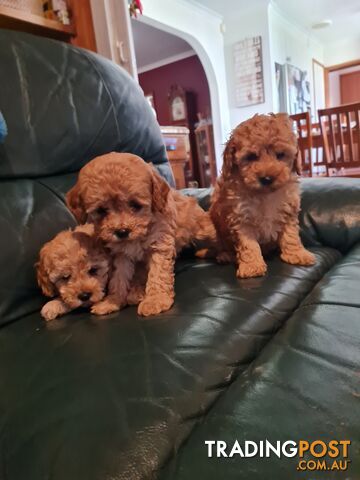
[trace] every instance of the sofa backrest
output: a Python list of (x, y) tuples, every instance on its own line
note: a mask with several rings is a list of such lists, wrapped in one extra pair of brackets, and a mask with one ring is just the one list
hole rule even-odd
[(168, 165), (166, 154), (159, 127), (141, 89), (123, 69), (99, 55), (64, 43), (16, 32), (0, 30), (0, 109), (8, 126), (8, 134), (0, 148), (0, 178), (42, 177), (78, 171), (83, 165), (96, 156), (112, 151), (129, 151), (157, 165), (161, 164)]
[(100, 56), (64, 43), (22, 33), (0, 29), (0, 109), (7, 126), (7, 133), (0, 143), (0, 323), (8, 322), (38, 309), (43, 301), (36, 284), (34, 266), (41, 246), (61, 230), (75, 225), (75, 220), (64, 204), (64, 194), (75, 182), (78, 170), (94, 157), (112, 151), (128, 151), (138, 155), (155, 165), (169, 182), (174, 183), (159, 127), (141, 89), (131, 77), (120, 67)]

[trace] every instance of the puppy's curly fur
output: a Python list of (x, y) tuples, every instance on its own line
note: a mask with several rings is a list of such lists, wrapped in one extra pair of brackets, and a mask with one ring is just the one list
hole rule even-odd
[(304, 248), (299, 236), (298, 216), (300, 208), (300, 196), (296, 168), (297, 143), (289, 118), (286, 114), (257, 115), (241, 124), (233, 130), (225, 148), (222, 174), (218, 180), (212, 197), (210, 214), (217, 230), (221, 245), (217, 260), (222, 261), (236, 260), (238, 265), (237, 276), (243, 278), (261, 276), (265, 274), (267, 268), (262, 253), (279, 246), (282, 261), (296, 265), (311, 265), (315, 263), (315, 256)]
[[(198, 205), (195, 199), (184, 196), (172, 189), (153, 167), (145, 162), (141, 158), (131, 154), (113, 152), (96, 158), (90, 162), (80, 171), (77, 183), (67, 194), (67, 204), (79, 222), (89, 222), (94, 224), (96, 234), (108, 250), (112, 253), (114, 270), (109, 283), (109, 296), (98, 304), (92, 307), (92, 312), (101, 315), (118, 310), (125, 305), (127, 296), (134, 279), (134, 270), (141, 261), (146, 272), (146, 282), (145, 293), (138, 306), (138, 314), (146, 316), (168, 310), (172, 305), (174, 300), (174, 263), (176, 252), (194, 241), (205, 241), (210, 237), (214, 238), (216, 234), (208, 213), (204, 212)], [(142, 298), (140, 293), (136, 298)]]
[(49, 297), (57, 297), (44, 305), (40, 314), (47, 320), (51, 320), (81, 306), (88, 307), (100, 301), (104, 298), (110, 270), (110, 260), (102, 247), (95, 237), (93, 226), (88, 224), (78, 227), (74, 230), (69, 230), (61, 232), (52, 240), (43, 246), (40, 252), (39, 261), (36, 266), (38, 283), (44, 294)]

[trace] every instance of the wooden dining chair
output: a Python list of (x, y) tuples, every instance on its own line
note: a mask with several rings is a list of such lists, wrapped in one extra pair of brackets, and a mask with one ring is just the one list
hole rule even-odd
[(322, 139), (324, 147), (324, 151), (328, 169), (331, 176), (360, 176), (360, 103), (354, 103), (337, 107), (319, 110), (318, 113)]
[(298, 161), (301, 168), (301, 172), (302, 176), (307, 176), (312, 177), (313, 173), (312, 164), (313, 164), (312, 157), (312, 149), (311, 126), (310, 115), (308, 111), (306, 112), (290, 115), (290, 119), (293, 120), (298, 141)]

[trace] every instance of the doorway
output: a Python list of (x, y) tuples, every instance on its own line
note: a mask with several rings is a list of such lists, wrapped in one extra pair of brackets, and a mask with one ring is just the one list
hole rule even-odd
[(180, 37), (148, 24), (138, 19), (132, 19), (131, 24), (133, 35), (139, 84), (150, 104), (161, 128), (169, 159), (172, 165), (178, 187), (192, 186), (206, 187), (214, 184), (216, 177), (216, 163), (213, 134), (210, 90), (205, 70), (196, 52), (187, 41)]
[(347, 64), (327, 67), (328, 89), (327, 107), (336, 107), (344, 104), (360, 102), (360, 60)]
[[(168, 0), (158, 0), (146, 4), (141, 18), (142, 22), (183, 39), (190, 45), (197, 54), (205, 71), (209, 86), (211, 102), (211, 111), (216, 158), (216, 169), (219, 173), (222, 166), (222, 156), (224, 145), (230, 130), (230, 118), (224, 50), (223, 27), (222, 19), (220, 17), (199, 4), (191, 4), (182, 0), (174, 2), (173, 8), (169, 8)], [(103, 55), (122, 66), (137, 80), (132, 30), (128, 8), (128, 0), (90, 0), (98, 53)]]

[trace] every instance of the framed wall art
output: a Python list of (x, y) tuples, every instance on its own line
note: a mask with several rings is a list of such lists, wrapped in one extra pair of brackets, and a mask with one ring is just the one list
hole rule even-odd
[(233, 47), (234, 68), (235, 82), (235, 101), (237, 107), (244, 107), (259, 104), (265, 102), (264, 85), (261, 35), (256, 37), (248, 38), (236, 43)]

